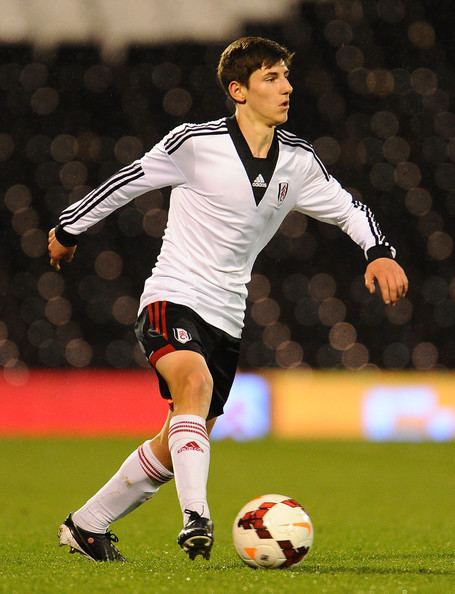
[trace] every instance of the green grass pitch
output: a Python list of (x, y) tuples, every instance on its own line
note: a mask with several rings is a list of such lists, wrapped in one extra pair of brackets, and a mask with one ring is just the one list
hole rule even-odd
[[(247, 443), (217, 442), (213, 444), (209, 494), (215, 526), (215, 544), (211, 560), (190, 562), (175, 543), (181, 519), (173, 484), (165, 486), (157, 496), (134, 513), (118, 522), (113, 529), (120, 537), (119, 549), (130, 561), (126, 564), (96, 564), (57, 547), (57, 527), (66, 514), (77, 507), (109, 477), (139, 441), (126, 439), (77, 439), (31, 440), (4, 439), (0, 441), (1, 457), (0, 522), (0, 592), (7, 594), (59, 594), (104, 593), (150, 594), (169, 593), (202, 594), (283, 593), (410, 594), (415, 592), (445, 594), (455, 591), (455, 444), (382, 444), (339, 442), (286, 442), (270, 440)], [(309, 556), (299, 565), (287, 570), (254, 570), (242, 565), (231, 545), (231, 524), (241, 506), (256, 495), (277, 492), (294, 497), (307, 508), (315, 526), (315, 542)]]

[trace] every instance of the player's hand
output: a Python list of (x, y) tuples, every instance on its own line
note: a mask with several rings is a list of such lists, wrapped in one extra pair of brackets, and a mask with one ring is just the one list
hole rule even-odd
[(383, 301), (387, 304), (395, 305), (399, 299), (406, 295), (408, 288), (408, 279), (403, 269), (397, 262), (390, 258), (379, 258), (368, 264), (365, 273), (365, 285), (371, 295), (376, 292), (375, 280), (377, 282)]
[(68, 247), (61, 244), (57, 239), (55, 235), (55, 227), (49, 231), (48, 238), (48, 251), (50, 260), (50, 264), (56, 271), (60, 271), (60, 261), (63, 260), (69, 262), (73, 260), (76, 249), (76, 246)]

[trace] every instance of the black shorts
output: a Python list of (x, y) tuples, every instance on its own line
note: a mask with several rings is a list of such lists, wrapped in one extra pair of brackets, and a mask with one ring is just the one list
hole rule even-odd
[(156, 363), (163, 355), (178, 350), (190, 350), (201, 354), (205, 359), (213, 380), (213, 392), (208, 419), (221, 415), (229, 394), (236, 372), (240, 346), (240, 340), (213, 326), (204, 321), (198, 314), (189, 307), (165, 301), (160, 301), (147, 305), (139, 316), (135, 328), (135, 333), (145, 355), (157, 374), (162, 397), (172, 402), (172, 397), (167, 384), (155, 368)]

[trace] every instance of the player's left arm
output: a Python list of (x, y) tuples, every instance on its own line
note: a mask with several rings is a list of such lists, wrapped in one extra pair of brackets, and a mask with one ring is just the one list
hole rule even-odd
[(345, 190), (341, 186), (338, 181), (329, 175), (318, 158), (310, 158), (309, 164), (303, 175), (304, 183), (302, 184), (301, 195), (296, 205), (296, 210), (324, 222), (337, 225), (346, 233), (363, 249), (368, 263), (365, 272), (365, 287), (373, 294), (378, 286), (380, 294), (386, 304), (395, 304), (398, 300), (406, 295), (408, 288), (408, 280), (403, 269), (395, 260), (396, 251), (387, 240), (369, 207), (355, 199)]

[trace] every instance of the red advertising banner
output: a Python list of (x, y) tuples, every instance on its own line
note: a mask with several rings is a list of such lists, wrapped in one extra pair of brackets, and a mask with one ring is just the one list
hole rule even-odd
[(9, 372), (0, 377), (0, 435), (12, 435), (36, 436), (43, 435), (77, 435), (96, 436), (105, 434), (123, 436), (143, 434), (148, 435), (156, 433), (160, 428), (168, 410), (166, 402), (160, 397), (156, 377), (153, 372), (145, 370), (125, 370), (112, 372), (108, 370), (82, 370), (78, 371), (35, 370), (16, 375)]

